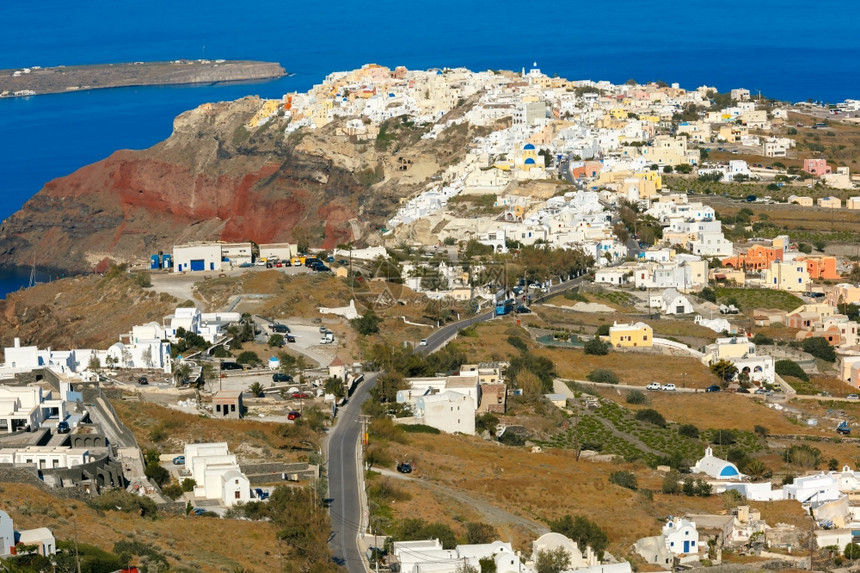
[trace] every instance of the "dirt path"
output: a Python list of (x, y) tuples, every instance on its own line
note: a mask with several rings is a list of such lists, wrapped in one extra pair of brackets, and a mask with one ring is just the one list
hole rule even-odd
[(465, 493), (437, 483), (387, 470), (374, 468), (384, 476), (401, 480), (418, 482), (424, 487), (472, 508), (482, 515), (488, 524), (504, 529), (512, 525), (536, 535), (541, 535), (550, 531), (546, 526), (526, 518), (516, 515), (480, 499), (471, 496)]

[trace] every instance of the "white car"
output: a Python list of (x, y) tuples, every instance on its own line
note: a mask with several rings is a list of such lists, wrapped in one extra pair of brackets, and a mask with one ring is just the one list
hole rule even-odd
[(421, 339), (419, 343), (419, 346), (427, 346), (427, 343), (428, 345), (427, 339)]
[(671, 384), (664, 384), (661, 389), (663, 391), (676, 391), (676, 386), (677, 385), (669, 383)]
[(653, 383), (649, 383), (646, 387), (647, 390), (656, 391), (657, 391), (661, 390), (661, 386), (660, 384), (656, 382), (651, 382)]

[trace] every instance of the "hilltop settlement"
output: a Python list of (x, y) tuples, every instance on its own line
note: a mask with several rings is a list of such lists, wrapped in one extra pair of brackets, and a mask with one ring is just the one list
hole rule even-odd
[[(790, 569), (835, 570), (860, 558), (860, 457), (854, 435), (860, 415), (860, 179), (851, 172), (860, 157), (860, 100), (834, 104), (778, 102), (743, 89), (567, 80), (546, 75), (535, 65), (519, 72), (389, 68), (377, 65), (331, 74), (308, 92), (203, 106), (179, 117), (172, 137), (149, 151), (125, 153), (52, 183), (0, 227), (0, 261), (10, 264), (49, 250), (73, 272), (89, 264), (93, 272), (21, 290), (0, 303), (0, 557), (11, 570), (241, 570), (529, 573)], [(362, 558), (350, 563), (335, 544), (354, 543)], [(45, 237), (37, 232), (50, 216), (63, 221)], [(342, 482), (345, 467), (356, 473), (357, 488)], [(358, 442), (356, 460), (341, 447)], [(82, 231), (77, 217), (93, 218)]]

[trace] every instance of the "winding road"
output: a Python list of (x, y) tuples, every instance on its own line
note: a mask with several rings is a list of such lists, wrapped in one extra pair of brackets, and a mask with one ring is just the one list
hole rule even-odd
[[(327, 452), (330, 507), (332, 530), (330, 544), (335, 562), (347, 568), (350, 573), (367, 573), (366, 560), (359, 548), (359, 535), (363, 533), (367, 522), (364, 516), (361, 473), (362, 469), (359, 446), (361, 405), (369, 396), (369, 392), (375, 384), (378, 374), (368, 374), (355, 390), (347, 405), (339, 410), (337, 423), (324, 444)], [(461, 321), (443, 326), (427, 337), (427, 345), (416, 348), (415, 352), (423, 354), (431, 353), (441, 348), (462, 328), (494, 318), (495, 311), (491, 310)], [(552, 296), (582, 283), (584, 275), (552, 286), (547, 293), (533, 300), (532, 304), (536, 304)], [(523, 518), (509, 514), (515, 523)], [(530, 528), (540, 527), (533, 523), (529, 523)], [(522, 520), (524, 526), (529, 522)]]

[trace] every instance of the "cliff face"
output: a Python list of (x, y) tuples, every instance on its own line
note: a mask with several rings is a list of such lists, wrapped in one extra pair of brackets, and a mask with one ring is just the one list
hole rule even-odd
[[(421, 130), (395, 119), (388, 132), (394, 143), (382, 146), (369, 142), (357, 142), (340, 133), (339, 124), (329, 124), (325, 129), (283, 135), (287, 120), (279, 117), (251, 130), (245, 126), (260, 108), (260, 99), (251, 97), (232, 102), (204, 105), (176, 117), (170, 138), (145, 151), (123, 151), (49, 183), (0, 227), (0, 266), (33, 264), (76, 272), (104, 269), (109, 260), (144, 264), (152, 253), (172, 251), (173, 245), (196, 240), (253, 241), (257, 243), (291, 241), (302, 235), (311, 245), (327, 248), (355, 239), (374, 242), (374, 233), (396, 209), (399, 199), (422, 189), (442, 169), (441, 162), (452, 163), (465, 153), (465, 145), (475, 133), (463, 126), (447, 130), (435, 141), (420, 140)], [(406, 158), (411, 170), (400, 169)]]

